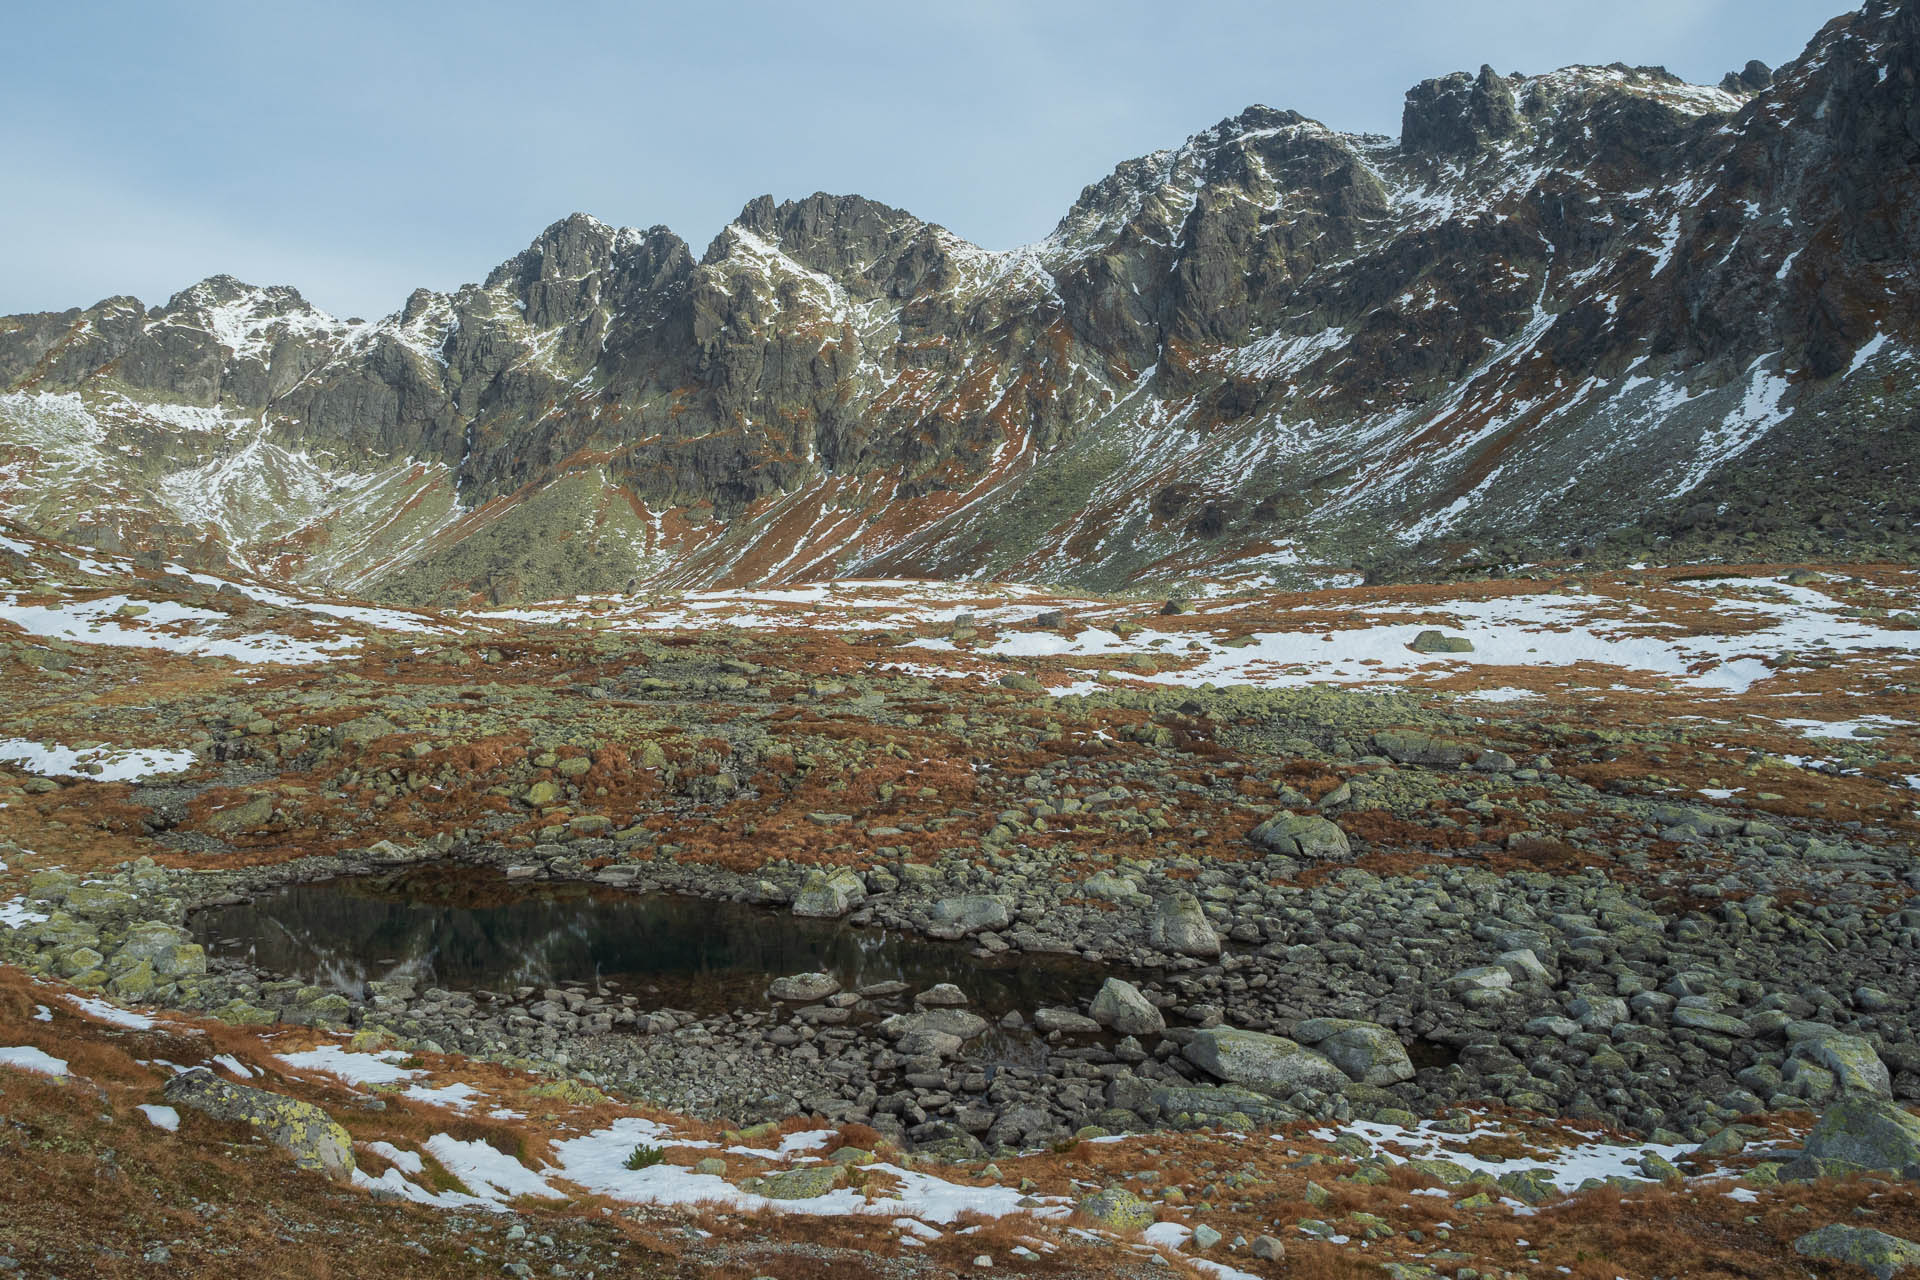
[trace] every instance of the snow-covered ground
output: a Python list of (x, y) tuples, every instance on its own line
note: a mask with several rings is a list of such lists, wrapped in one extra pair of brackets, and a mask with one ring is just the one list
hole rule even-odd
[[(359, 646), (357, 637), (342, 635), (319, 641), (302, 640), (272, 632), (257, 632), (231, 638), (208, 634), (210, 627), (229, 621), (226, 614), (166, 600), (138, 600), (119, 594), (91, 599), (47, 604), (26, 602), (12, 594), (0, 596), (0, 621), (11, 623), (27, 634), (85, 644), (154, 649), (196, 656), (225, 658), (244, 663), (304, 664), (332, 660)], [(136, 614), (116, 616), (127, 605), (141, 611)]]
[[(1709, 693), (1740, 694), (1774, 674), (1773, 659), (1792, 652), (1920, 654), (1920, 629), (1879, 626), (1817, 588), (1773, 578), (1730, 577), (1662, 586), (1667, 602), (1689, 612), (1687, 623), (1634, 599), (1588, 592), (1537, 593), (1396, 603), (1356, 596), (1344, 620), (1328, 626), (1325, 613), (1344, 604), (1337, 598), (1313, 603), (1311, 624), (1240, 634), (1235, 620), (1260, 601), (1212, 599), (1177, 624), (1152, 622), (1123, 636), (1114, 624), (1142, 610), (1110, 601), (1065, 599), (1036, 586), (905, 581), (842, 581), (795, 588), (697, 592), (659, 603), (594, 596), (467, 615), (476, 623), (593, 624), (613, 630), (684, 630), (716, 627), (861, 631), (945, 625), (965, 617), (997, 635), (966, 652), (1004, 660), (1048, 658), (1108, 661), (1146, 654), (1170, 669), (1126, 678), (1167, 685), (1251, 685), (1278, 689), (1324, 683), (1381, 688), (1488, 668), (1568, 668), (1586, 664), (1671, 680), (1676, 686)], [(1434, 627), (1473, 644), (1469, 652), (1417, 653), (1408, 646), (1419, 632)], [(1087, 624), (1075, 633), (1024, 626), (1048, 609), (1064, 609)], [(943, 654), (959, 647), (939, 636), (921, 636), (902, 647)], [(1502, 687), (1470, 695), (1492, 703), (1537, 696), (1524, 689)], [(898, 664), (915, 675), (967, 675), (936, 663)], [(1078, 682), (1052, 689), (1058, 694), (1090, 691), (1093, 683)], [(1724, 630), (1699, 624), (1702, 614), (1726, 619)]]
[(1472, 1171), (1497, 1175), (1519, 1171), (1539, 1171), (1560, 1190), (1573, 1191), (1588, 1179), (1603, 1179), (1615, 1176), (1642, 1178), (1638, 1165), (1643, 1156), (1655, 1155), (1673, 1162), (1692, 1151), (1691, 1146), (1645, 1143), (1623, 1145), (1594, 1140), (1542, 1148), (1528, 1159), (1489, 1161), (1474, 1156), (1460, 1148), (1475, 1137), (1511, 1137), (1510, 1132), (1496, 1124), (1483, 1125), (1467, 1134), (1446, 1134), (1434, 1128), (1430, 1120), (1411, 1129), (1357, 1120), (1333, 1129), (1315, 1130), (1311, 1136), (1329, 1143), (1346, 1132), (1362, 1137), (1378, 1151), (1399, 1158), (1445, 1159)]
[[(0, 739), (0, 762), (18, 765), (32, 772), (46, 776), (91, 778), (98, 781), (136, 781), (153, 776), (183, 771), (195, 764), (196, 756), (192, 751), (155, 748), (65, 747), (16, 738)], [(98, 766), (97, 770), (82, 766)]]
[(0, 1046), (0, 1066), (56, 1077), (63, 1077), (69, 1074), (66, 1062), (32, 1046)]

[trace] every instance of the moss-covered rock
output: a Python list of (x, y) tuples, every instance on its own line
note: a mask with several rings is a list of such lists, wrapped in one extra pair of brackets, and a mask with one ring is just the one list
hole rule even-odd
[(1900, 1169), (1920, 1164), (1920, 1119), (1887, 1099), (1858, 1095), (1841, 1098), (1824, 1112), (1804, 1145), (1805, 1155), (1783, 1171), (1789, 1176), (1803, 1177), (1818, 1173), (1846, 1172), (1852, 1169)]
[(355, 1167), (349, 1134), (320, 1107), (284, 1095), (224, 1081), (202, 1067), (176, 1076), (165, 1086), (164, 1095), (170, 1104), (198, 1111), (222, 1121), (246, 1124), (271, 1143), (289, 1152), (299, 1167), (321, 1172), (340, 1182), (349, 1179)]
[(819, 1198), (845, 1183), (847, 1175), (844, 1166), (826, 1164), (784, 1171), (765, 1177), (758, 1188), (758, 1194), (772, 1200), (799, 1200)]
[(1114, 1231), (1142, 1231), (1157, 1219), (1157, 1207), (1133, 1193), (1122, 1188), (1109, 1188), (1082, 1198), (1077, 1205), (1078, 1213), (1091, 1222)]
[(1889, 1280), (1903, 1272), (1920, 1269), (1920, 1244), (1875, 1230), (1835, 1223), (1804, 1234), (1794, 1241), (1795, 1252), (1805, 1257), (1845, 1263), (1865, 1269), (1881, 1280)]

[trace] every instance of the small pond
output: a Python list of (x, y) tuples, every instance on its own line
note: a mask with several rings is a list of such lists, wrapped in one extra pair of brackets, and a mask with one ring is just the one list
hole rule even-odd
[(438, 865), (289, 886), (244, 903), (195, 912), (190, 925), (211, 956), (243, 960), (259, 970), (357, 994), (365, 981), (404, 976), (449, 989), (504, 991), (581, 983), (636, 997), (640, 1009), (671, 1008), (706, 1014), (768, 1008), (766, 986), (775, 977), (814, 970), (834, 974), (846, 990), (893, 980), (915, 992), (945, 981), (966, 992), (975, 1010), (990, 1017), (1052, 1005), (1072, 1006), (1093, 994), (1109, 971), (1080, 957), (1015, 954), (1001, 960), (981, 959), (966, 944), (806, 918), (763, 907), (662, 893), (640, 894), (574, 882), (511, 880), (493, 868)]

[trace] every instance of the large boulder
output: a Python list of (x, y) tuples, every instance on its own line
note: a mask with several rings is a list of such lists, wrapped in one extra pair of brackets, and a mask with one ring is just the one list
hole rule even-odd
[(1904, 1169), (1920, 1166), (1920, 1120), (1890, 1100), (1857, 1094), (1840, 1098), (1823, 1113), (1804, 1145), (1804, 1156), (1788, 1165), (1782, 1175), (1793, 1177), (1841, 1174), (1860, 1169)]
[(125, 919), (138, 915), (142, 904), (140, 898), (128, 891), (100, 883), (82, 883), (67, 890), (64, 896), (65, 909), (72, 916), (91, 921), (112, 921)]
[(1198, 900), (1188, 893), (1175, 892), (1156, 901), (1148, 932), (1149, 945), (1160, 951), (1203, 958), (1219, 957), (1221, 950), (1220, 938), (1207, 918)]
[(938, 900), (930, 910), (930, 918), (937, 930), (956, 936), (986, 930), (1004, 929), (1011, 922), (1007, 902), (999, 897), (987, 895), (966, 895)]
[(959, 1053), (965, 1042), (985, 1032), (989, 1024), (979, 1015), (957, 1008), (930, 1008), (911, 1013), (894, 1014), (877, 1026), (882, 1034), (896, 1041), (895, 1051), (909, 1056), (929, 1053), (951, 1058)]
[(1217, 1123), (1241, 1116), (1260, 1124), (1280, 1124), (1299, 1119), (1300, 1114), (1267, 1094), (1233, 1085), (1161, 1085), (1154, 1086), (1148, 1095), (1148, 1104), (1163, 1118), (1177, 1121), (1183, 1116), (1202, 1123)]
[(847, 1176), (843, 1167), (827, 1164), (787, 1170), (766, 1176), (755, 1189), (758, 1194), (768, 1199), (788, 1201), (820, 1198), (845, 1183)]
[(1058, 1031), (1063, 1034), (1089, 1034), (1098, 1032), (1102, 1027), (1096, 1020), (1073, 1009), (1064, 1007), (1043, 1007), (1036, 1010), (1033, 1017), (1033, 1023), (1040, 1032), (1048, 1034)]
[(1422, 654), (1474, 652), (1474, 646), (1467, 637), (1452, 636), (1436, 629), (1427, 629), (1419, 632), (1408, 647)]
[(1477, 748), (1465, 742), (1412, 729), (1382, 730), (1372, 734), (1372, 745), (1376, 751), (1397, 763), (1452, 768), (1476, 757), (1479, 753)]
[(1077, 1205), (1078, 1213), (1088, 1221), (1109, 1230), (1125, 1232), (1142, 1230), (1153, 1224), (1157, 1217), (1157, 1207), (1130, 1191), (1116, 1186), (1082, 1198)]
[(847, 914), (866, 899), (865, 884), (857, 873), (845, 868), (839, 868), (831, 871), (815, 870), (808, 874), (792, 904), (792, 915), (819, 918), (838, 918)]
[(135, 923), (128, 929), (123, 944), (114, 955), (114, 966), (119, 969), (131, 969), (143, 961), (149, 964), (155, 974), (169, 978), (206, 973), (205, 949), (191, 941), (191, 935), (183, 928), (156, 921)]
[(1816, 1034), (1797, 1040), (1789, 1054), (1789, 1060), (1811, 1063), (1832, 1073), (1837, 1091), (1842, 1094), (1862, 1094), (1884, 1098), (1892, 1097), (1890, 1072), (1867, 1039), (1835, 1030)]
[(1891, 1280), (1900, 1273), (1920, 1268), (1920, 1244), (1873, 1229), (1835, 1223), (1804, 1234), (1794, 1240), (1794, 1251), (1802, 1256), (1827, 1261), (1841, 1262), (1865, 1269), (1880, 1280)]
[(796, 1003), (811, 1003), (826, 999), (840, 990), (840, 983), (834, 976), (825, 973), (814, 972), (787, 976), (776, 979), (769, 985), (768, 996), (777, 1001)]
[(1151, 1003), (1137, 987), (1121, 979), (1108, 977), (1092, 1001), (1090, 1012), (1097, 1023), (1123, 1035), (1158, 1035), (1165, 1031), (1165, 1020), (1159, 1009)]
[(1284, 1037), (1220, 1026), (1198, 1032), (1182, 1051), (1186, 1059), (1219, 1080), (1269, 1092), (1284, 1097), (1302, 1089), (1336, 1092), (1349, 1084), (1349, 1076), (1328, 1058)]
[(223, 809), (211, 815), (205, 823), (208, 829), (218, 835), (231, 836), (256, 831), (267, 826), (271, 822), (274, 809), (272, 797), (258, 794), (237, 805)]
[(1320, 861), (1337, 861), (1350, 859), (1353, 855), (1347, 836), (1337, 824), (1325, 818), (1312, 815), (1298, 815), (1284, 811), (1255, 827), (1249, 834), (1250, 841), (1268, 852)]
[(1295, 1030), (1299, 1039), (1336, 1065), (1354, 1081), (1370, 1085), (1385, 1086), (1411, 1079), (1415, 1071), (1405, 1047), (1395, 1033), (1383, 1026), (1355, 1020), (1316, 1017), (1302, 1022)]
[(223, 1080), (203, 1067), (177, 1075), (164, 1087), (164, 1096), (170, 1104), (204, 1113), (216, 1119), (248, 1125), (268, 1141), (290, 1153), (300, 1168), (318, 1171), (337, 1181), (348, 1181), (355, 1167), (349, 1134), (322, 1109), (310, 1103)]

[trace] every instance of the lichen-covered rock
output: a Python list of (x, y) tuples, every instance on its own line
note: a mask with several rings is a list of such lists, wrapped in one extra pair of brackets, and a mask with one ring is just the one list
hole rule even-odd
[(1319, 861), (1338, 861), (1350, 859), (1353, 854), (1347, 835), (1337, 824), (1323, 817), (1283, 812), (1257, 825), (1249, 834), (1250, 841), (1269, 852)]
[(823, 1000), (839, 991), (841, 984), (834, 976), (824, 973), (815, 972), (787, 976), (776, 979), (768, 986), (768, 995), (774, 1000), (797, 1003), (809, 1003)]
[(1791, 1163), (1783, 1173), (1795, 1177), (1818, 1173), (1843, 1173), (1853, 1169), (1902, 1169), (1920, 1163), (1920, 1119), (1889, 1100), (1859, 1094), (1842, 1098), (1824, 1111), (1804, 1146), (1804, 1157)]
[(1186, 1115), (1199, 1123), (1216, 1123), (1236, 1115), (1261, 1123), (1283, 1123), (1299, 1118), (1297, 1113), (1267, 1093), (1233, 1085), (1159, 1085), (1148, 1092), (1148, 1108), (1169, 1122)]
[(142, 961), (149, 963), (154, 973), (167, 978), (203, 974), (207, 971), (204, 948), (190, 940), (191, 936), (184, 928), (156, 921), (144, 921), (131, 926), (114, 957), (114, 965), (130, 967)]
[(1835, 1223), (1804, 1234), (1794, 1240), (1794, 1251), (1804, 1257), (1845, 1263), (1865, 1269), (1880, 1280), (1891, 1280), (1901, 1273), (1920, 1268), (1920, 1244), (1876, 1230)]
[(1133, 898), (1139, 891), (1137, 882), (1131, 878), (1103, 870), (1088, 878), (1081, 886), (1083, 893), (1088, 897), (1107, 901), (1120, 902)]
[(1175, 892), (1157, 900), (1149, 925), (1148, 934), (1149, 945), (1161, 951), (1204, 958), (1218, 957), (1221, 950), (1220, 937), (1208, 920), (1198, 900), (1188, 893)]
[(1453, 768), (1476, 757), (1479, 750), (1471, 744), (1417, 730), (1379, 730), (1372, 735), (1372, 745), (1376, 751), (1398, 763)]
[(847, 1175), (844, 1167), (832, 1164), (824, 1164), (779, 1172), (765, 1177), (757, 1188), (757, 1193), (769, 1199), (778, 1200), (801, 1200), (819, 1198), (845, 1183)]
[(1220, 1080), (1285, 1096), (1302, 1089), (1338, 1091), (1349, 1083), (1349, 1076), (1327, 1058), (1284, 1037), (1226, 1027), (1201, 1030), (1181, 1051), (1186, 1059)]
[(177, 1075), (165, 1085), (164, 1096), (170, 1104), (198, 1111), (223, 1121), (247, 1124), (269, 1142), (291, 1153), (298, 1167), (318, 1171), (336, 1180), (347, 1181), (355, 1167), (349, 1134), (320, 1107), (281, 1094), (224, 1081), (203, 1067)]
[(64, 909), (73, 916), (90, 921), (111, 921), (132, 918), (140, 913), (141, 901), (135, 894), (105, 884), (83, 883), (72, 887), (65, 892)]
[(1465, 637), (1447, 635), (1439, 630), (1428, 629), (1419, 632), (1409, 646), (1416, 652), (1425, 653), (1457, 653), (1472, 652), (1474, 647), (1471, 641)]
[(1152, 1225), (1157, 1218), (1157, 1207), (1130, 1191), (1120, 1188), (1109, 1188), (1082, 1198), (1077, 1205), (1078, 1213), (1092, 1223), (1113, 1231), (1138, 1231)]
[(1738, 1038), (1749, 1038), (1753, 1033), (1751, 1026), (1745, 1021), (1735, 1016), (1716, 1010), (1683, 1006), (1674, 1010), (1670, 1018), (1675, 1026)]
[(857, 873), (845, 868), (830, 871), (815, 870), (808, 874), (794, 900), (791, 910), (794, 915), (817, 918), (838, 918), (847, 914), (866, 897), (865, 885)]
[(1095, 1021), (1123, 1035), (1158, 1035), (1165, 1031), (1165, 1017), (1134, 984), (1109, 976), (1096, 994), (1089, 1011)]
[(989, 1025), (985, 1019), (964, 1009), (952, 1008), (933, 1008), (892, 1015), (877, 1025), (881, 1033), (897, 1041), (896, 1050), (902, 1054), (933, 1053), (943, 1056), (954, 1056), (965, 1042), (984, 1033)]
[(1007, 902), (1002, 897), (986, 895), (967, 895), (959, 897), (943, 899), (935, 903), (930, 912), (930, 918), (934, 925), (962, 934), (1006, 928), (1010, 920)]
[(1832, 1074), (1836, 1090), (1843, 1094), (1863, 1094), (1884, 1098), (1892, 1097), (1890, 1072), (1868, 1041), (1859, 1036), (1843, 1033), (1836, 1030), (1808, 1036), (1795, 1043), (1789, 1055), (1790, 1061), (1813, 1063)]
[(214, 813), (206, 821), (207, 828), (214, 833), (225, 836), (239, 835), (265, 827), (271, 820), (274, 806), (271, 796), (260, 795)]
[(1396, 1033), (1380, 1025), (1355, 1020), (1316, 1018), (1301, 1022), (1294, 1032), (1300, 1041), (1331, 1061), (1355, 1081), (1369, 1085), (1384, 1086), (1411, 1079), (1415, 1073), (1408, 1052)]

